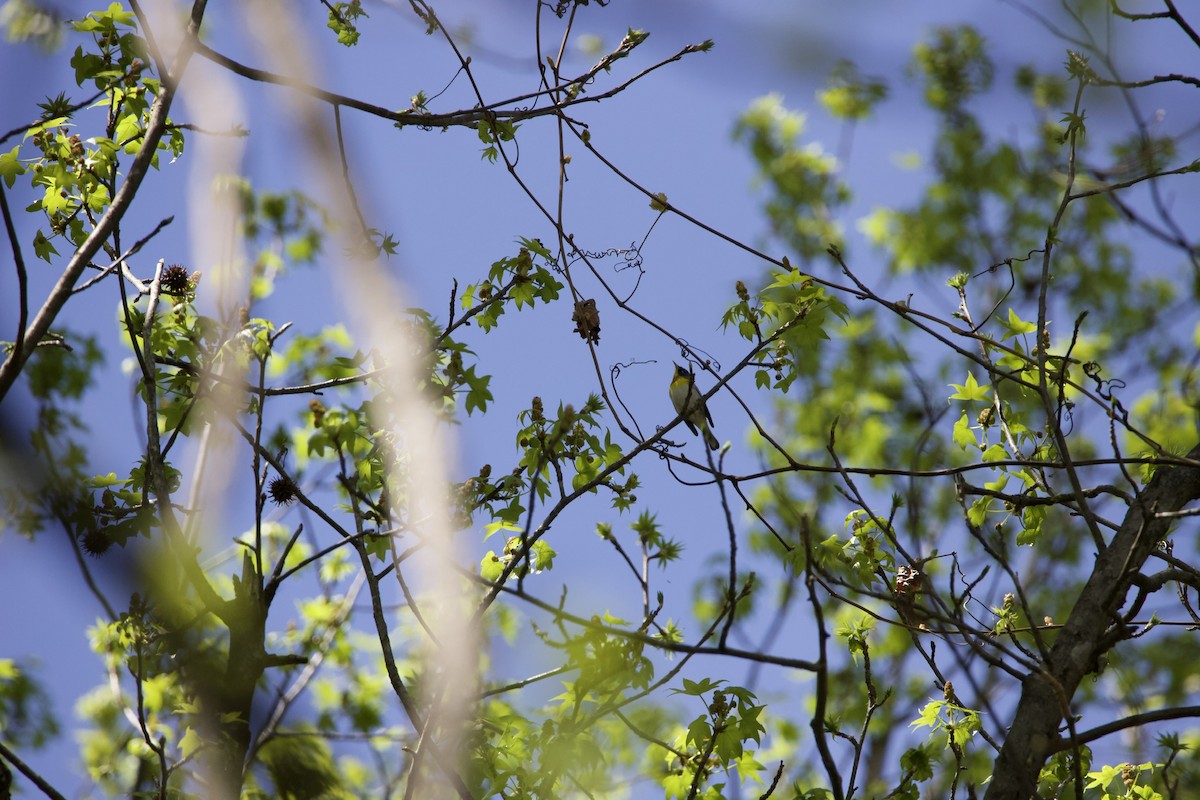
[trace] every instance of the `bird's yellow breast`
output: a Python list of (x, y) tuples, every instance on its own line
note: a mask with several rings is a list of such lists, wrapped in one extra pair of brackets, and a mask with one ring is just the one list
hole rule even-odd
[(691, 382), (686, 375), (681, 377), (675, 377), (670, 384), (670, 397), (677, 410), (682, 410), (683, 404), (689, 393), (689, 389)]

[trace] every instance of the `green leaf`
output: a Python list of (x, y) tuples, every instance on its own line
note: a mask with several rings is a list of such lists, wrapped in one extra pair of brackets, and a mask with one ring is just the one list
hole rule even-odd
[(480, 564), (480, 574), (482, 578), (488, 581), (495, 581), (499, 579), (505, 568), (505, 563), (498, 557), (494, 551), (490, 550), (482, 558)]
[(22, 174), (26, 171), (26, 167), (21, 163), (18, 156), (20, 144), (7, 153), (0, 153), (0, 178), (2, 178), (8, 188), (12, 188), (15, 182), (17, 176)]
[(332, 445), (332, 441), (328, 433), (323, 428), (312, 434), (307, 441), (307, 455), (310, 457), (323, 457), (325, 453)]
[(938, 722), (941, 711), (945, 704), (944, 701), (931, 701), (921, 708), (917, 718), (910, 723), (910, 727), (934, 727)]
[(109, 204), (111, 200), (107, 186), (103, 184), (96, 184), (87, 195), (87, 206), (94, 212), (102, 212)]
[(552, 568), (554, 559), (557, 554), (555, 550), (544, 540), (539, 540), (530, 547), (529, 555), (531, 566), (531, 571), (536, 574)]
[(1009, 456), (1008, 452), (1001, 446), (997, 444), (989, 447), (983, 452), (982, 459), (983, 462), (993, 462), (1006, 460)]
[(968, 373), (966, 380), (964, 384), (949, 384), (957, 391), (948, 399), (952, 400), (973, 401), (980, 401), (987, 400), (991, 390), (991, 385), (979, 385), (972, 374)]
[(204, 742), (195, 729), (189, 726), (180, 740), (179, 745), (180, 752), (184, 759), (190, 758), (200, 747)]
[[(84, 81), (95, 77), (105, 70), (107, 65), (99, 55), (89, 53), (85, 54), (82, 47), (77, 47), (74, 54), (70, 60), (70, 65), (75, 69), (75, 82), (82, 87)], [(31, 133), (36, 132), (31, 129)]]
[(1007, 330), (1002, 336), (1002, 341), (1006, 340), (1019, 335), (1030, 333), (1036, 331), (1036, 323), (1022, 320), (1010, 306), (1008, 312), (1008, 316), (1006, 320), (1000, 320), (1000, 324)]
[(1036, 545), (1042, 537), (1042, 525), (1050, 512), (1047, 506), (1028, 506), (1021, 514), (1023, 529), (1017, 534), (1016, 541), (1018, 545)]
[(683, 677), (682, 681), (683, 685), (683, 689), (672, 689), (671, 692), (675, 694), (681, 694), (691, 696), (700, 696), (717, 688), (726, 682), (723, 680), (713, 680), (709, 678), (704, 678), (699, 681), (693, 681)]
[(113, 138), (115, 142), (122, 146), (127, 154), (136, 153), (142, 133), (140, 115), (132, 114), (125, 114), (118, 120)]
[(92, 488), (104, 488), (122, 484), (123, 480), (117, 477), (116, 472), (110, 472), (106, 474), (94, 476), (87, 481), (88, 486)]
[(51, 262), (51, 256), (57, 256), (58, 252), (50, 241), (45, 237), (40, 229), (35, 236), (33, 244), (35, 255), (49, 263)]
[(710, 739), (712, 735), (712, 728), (706, 716), (702, 715), (692, 721), (688, 726), (686, 738), (686, 742), (700, 748), (704, 747)]
[(993, 502), (993, 498), (989, 497), (981, 497), (972, 504), (968, 510), (968, 519), (973, 526), (982, 527), (986, 520), (986, 516)]
[(498, 532), (518, 532), (522, 531), (520, 526), (504, 520), (497, 520), (485, 526), (485, 540)]
[(478, 376), (475, 372), (476, 367), (473, 365), (464, 371), (464, 379), (469, 388), (466, 399), (465, 407), (469, 416), (475, 409), (485, 413), (488, 404), (494, 399), (489, 387), (491, 375)]
[(959, 420), (955, 423), (952, 436), (953, 442), (965, 451), (969, 448), (977, 448), (979, 444), (976, 436), (970, 425), (967, 413), (963, 412)]

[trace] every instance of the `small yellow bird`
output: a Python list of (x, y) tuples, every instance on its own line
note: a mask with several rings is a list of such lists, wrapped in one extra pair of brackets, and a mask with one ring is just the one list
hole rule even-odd
[(670, 386), (670, 398), (677, 412), (683, 415), (683, 420), (692, 433), (702, 432), (707, 447), (711, 450), (717, 450), (720, 444), (711, 431), (712, 418), (700, 391), (695, 384), (695, 375), (688, 369), (676, 364)]

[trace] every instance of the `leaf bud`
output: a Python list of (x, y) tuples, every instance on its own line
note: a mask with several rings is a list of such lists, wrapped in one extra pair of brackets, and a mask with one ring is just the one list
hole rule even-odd
[(324, 416), (327, 410), (325, 406), (317, 399), (313, 399), (309, 404), (309, 409), (313, 416), (313, 427), (318, 429), (322, 427)]

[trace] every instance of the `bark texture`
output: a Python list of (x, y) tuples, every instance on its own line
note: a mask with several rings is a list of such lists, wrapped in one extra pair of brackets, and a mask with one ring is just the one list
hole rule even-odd
[[(1102, 656), (1127, 635), (1119, 614), (1127, 599), (1133, 577), (1140, 572), (1148, 556), (1167, 533), (1173, 518), (1155, 515), (1178, 510), (1200, 496), (1200, 467), (1181, 466), (1159, 469), (1132, 505), (1108, 547), (1097, 559), (1092, 573), (1040, 671), (1026, 675), (1014, 718), (998, 757), (984, 800), (1028, 800), (1036, 795), (1039, 774), (1059, 736), (1059, 727), (1069, 712), (1071, 700), (1082, 678), (1097, 669)], [(1189, 459), (1200, 460), (1200, 445), (1187, 454)]]

